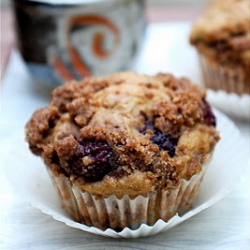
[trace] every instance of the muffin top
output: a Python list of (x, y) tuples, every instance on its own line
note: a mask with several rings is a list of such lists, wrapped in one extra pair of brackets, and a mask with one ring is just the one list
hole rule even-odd
[(208, 43), (212, 43), (229, 39), (236, 36), (248, 36), (248, 44), (249, 46), (250, 24), (250, 0), (212, 0), (204, 12), (196, 22), (193, 28), (191, 33), (190, 40), (192, 44), (196, 44), (200, 42)]
[(213, 0), (208, 6), (198, 20), (194, 24), (190, 36), (190, 40), (191, 44), (195, 45), (199, 52), (211, 60), (228, 67), (234, 70), (243, 71), (246, 79), (246, 84), (249, 84), (250, 77), (250, 73), (249, 69), (250, 65), (250, 0)]
[(195, 174), (200, 172), (219, 139), (219, 135), (215, 128), (216, 121), (209, 105), (205, 100), (205, 92), (185, 78), (178, 79), (168, 74), (158, 74), (154, 76), (140, 75), (130, 72), (123, 72), (100, 78), (94, 77), (88, 77), (80, 82), (71, 81), (55, 89), (52, 94), (52, 100), (48, 107), (37, 110), (26, 125), (26, 139), (32, 152), (42, 157), (50, 170), (55, 175), (63, 175), (69, 178), (83, 190), (96, 194), (107, 196), (114, 194), (118, 196), (144, 194), (151, 191), (174, 188), (178, 185), (181, 178), (189, 179)]

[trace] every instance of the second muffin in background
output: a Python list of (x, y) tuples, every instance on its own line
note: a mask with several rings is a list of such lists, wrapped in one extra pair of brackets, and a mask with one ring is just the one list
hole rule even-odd
[(153, 225), (157, 220), (161, 219), (166, 222), (177, 213), (181, 215), (190, 209), (197, 195), (209, 160), (219, 139), (218, 133), (215, 128), (216, 120), (209, 105), (205, 99), (205, 92), (185, 78), (178, 79), (168, 74), (159, 74), (154, 76), (140, 75), (133, 73), (126, 72), (111, 75), (103, 78), (89, 77), (80, 82), (71, 81), (53, 91), (51, 103), (48, 107), (37, 110), (26, 125), (26, 138), (33, 153), (42, 157), (57, 191), (64, 209), (72, 219), (89, 226), (94, 226), (103, 230), (110, 228), (119, 231), (126, 227), (137, 229), (141, 224)]
[(250, 94), (250, 0), (213, 0), (208, 6), (198, 20), (194, 24), (190, 37), (190, 42), (197, 48), (200, 58), (203, 74), (205, 86), (214, 90), (223, 90), (230, 93), (235, 93), (239, 95), (246, 94)]

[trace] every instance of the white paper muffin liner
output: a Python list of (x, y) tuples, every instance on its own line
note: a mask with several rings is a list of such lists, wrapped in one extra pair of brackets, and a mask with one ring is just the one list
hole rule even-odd
[(62, 208), (55, 189), (52, 184), (47, 171), (41, 159), (31, 154), (26, 142), (24, 141), (24, 132), (18, 132), (13, 134), (13, 138), (9, 138), (9, 143), (6, 143), (1, 153), (0, 163), (4, 168), (8, 180), (16, 198), (27, 202), (37, 209), (72, 228), (75, 228), (87, 232), (107, 237), (118, 238), (134, 238), (151, 236), (160, 233), (165, 232), (216, 203), (232, 190), (240, 180), (240, 176), (250, 167), (249, 160), (249, 146), (244, 141), (234, 123), (218, 110), (214, 110), (217, 118), (217, 127), (220, 133), (221, 139), (215, 149), (212, 160), (209, 164), (198, 194), (191, 209), (183, 215), (175, 214), (167, 223), (160, 219), (152, 226), (142, 224), (138, 229), (134, 230), (127, 227), (119, 232), (109, 228), (104, 230), (94, 227), (90, 227), (78, 222), (74, 221)]
[(141, 195), (131, 198), (126, 194), (122, 198), (118, 198), (114, 195), (104, 198), (99, 195), (92, 195), (90, 192), (82, 191), (66, 177), (64, 175), (54, 176), (52, 172), (48, 169), (49, 174), (56, 189), (60, 199), (62, 207), (69, 215), (73, 219), (88, 226), (93, 226), (103, 230), (110, 228), (119, 231), (127, 227), (133, 230), (138, 228), (143, 224), (153, 226), (156, 221), (160, 219), (166, 222), (175, 214), (181, 215), (190, 210), (199, 190), (204, 173), (205, 173), (206, 165), (204, 165), (203, 169), (200, 173), (195, 175), (189, 180), (181, 179), (179, 185), (170, 192), (166, 191), (161, 191), (149, 192), (145, 197)]
[(239, 119), (241, 120), (250, 121), (250, 95), (238, 95), (234, 93), (228, 93), (224, 91), (220, 90), (218, 91), (214, 91), (208, 88), (207, 93), (207, 99), (209, 103), (210, 103), (233, 118)]
[(223, 90), (229, 93), (235, 93), (239, 95), (246, 94), (250, 86), (248, 86), (246, 81), (245, 78), (245, 74), (243, 70), (239, 68), (231, 69), (227, 67), (223, 67), (223, 66), (211, 60), (200, 54), (199, 55), (200, 61), (203, 75), (204, 81), (205, 86), (214, 90)]
[(239, 69), (232, 70), (221, 66), (211, 61), (204, 56), (200, 54), (199, 55), (203, 77), (204, 85), (208, 90), (207, 100), (213, 105), (229, 115), (234, 118), (239, 119), (250, 121), (250, 95), (246, 93), (246, 88), (249, 88), (246, 83), (244, 79), (245, 79), (244, 72)]

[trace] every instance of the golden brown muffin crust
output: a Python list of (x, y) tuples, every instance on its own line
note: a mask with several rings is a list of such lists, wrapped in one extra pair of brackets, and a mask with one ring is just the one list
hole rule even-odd
[(190, 36), (190, 42), (197, 47), (198, 51), (207, 57), (216, 61), (222, 64), (228, 65), (230, 67), (242, 67), (249, 71), (250, 59), (250, 0), (213, 0), (205, 11), (194, 24)]
[(177, 186), (180, 178), (188, 179), (194, 174), (200, 172), (203, 165), (213, 150), (219, 138), (215, 128), (215, 119), (205, 99), (205, 92), (185, 78), (178, 79), (168, 74), (159, 74), (154, 76), (140, 75), (128, 72), (111, 75), (103, 78), (89, 77), (80, 82), (71, 81), (53, 91), (51, 104), (46, 108), (36, 111), (26, 126), (26, 137), (31, 149), (34, 153), (43, 157), (47, 166), (55, 173), (67, 176), (83, 190), (106, 196), (113, 194), (120, 196), (125, 193), (131, 195), (142, 194), (161, 189), (170, 189)]
[(236, 35), (241, 34), (247, 35), (250, 31), (250, 17), (249, 13), (250, 9), (250, 0), (212, 0), (201, 16), (196, 22), (192, 30), (190, 38), (192, 44), (197, 44), (198, 42), (211, 43), (223, 40), (227, 40), (231, 38)]
[[(205, 57), (208, 65), (217, 65), (218, 71), (221, 66), (229, 75), (238, 75), (240, 78), (239, 82), (243, 85), (238, 93), (250, 93), (250, 16), (250, 0), (212, 0), (201, 16), (194, 24), (190, 36), (190, 41), (197, 49), (201, 57)], [(209, 83), (210, 86), (215, 86), (214, 83)], [(210, 78), (206, 81), (210, 82)]]

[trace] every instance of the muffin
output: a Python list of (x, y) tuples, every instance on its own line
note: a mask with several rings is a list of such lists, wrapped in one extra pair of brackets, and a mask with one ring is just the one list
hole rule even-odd
[(143, 224), (152, 225), (158, 220), (168, 221), (175, 214), (183, 214), (191, 208), (198, 191), (209, 161), (220, 136), (215, 128), (216, 119), (209, 105), (205, 99), (205, 92), (185, 78), (178, 79), (169, 74), (158, 74), (154, 76), (140, 75), (130, 72), (122, 72), (104, 77), (88, 77), (79, 82), (71, 81), (55, 89), (52, 94), (52, 99), (49, 106), (35, 111), (26, 126), (26, 138), (30, 149), (34, 154), (42, 157), (59, 196), (62, 205), (69, 217), (78, 222), (104, 230), (110, 228), (119, 231), (125, 228), (136, 229)]
[(235, 93), (239, 95), (250, 94), (250, 4), (249, 0), (213, 0), (208, 6), (198, 20), (195, 22), (191, 32), (190, 39), (191, 44), (196, 47), (200, 57), (202, 71), (203, 73), (205, 86), (214, 90), (223, 90), (229, 93)]

